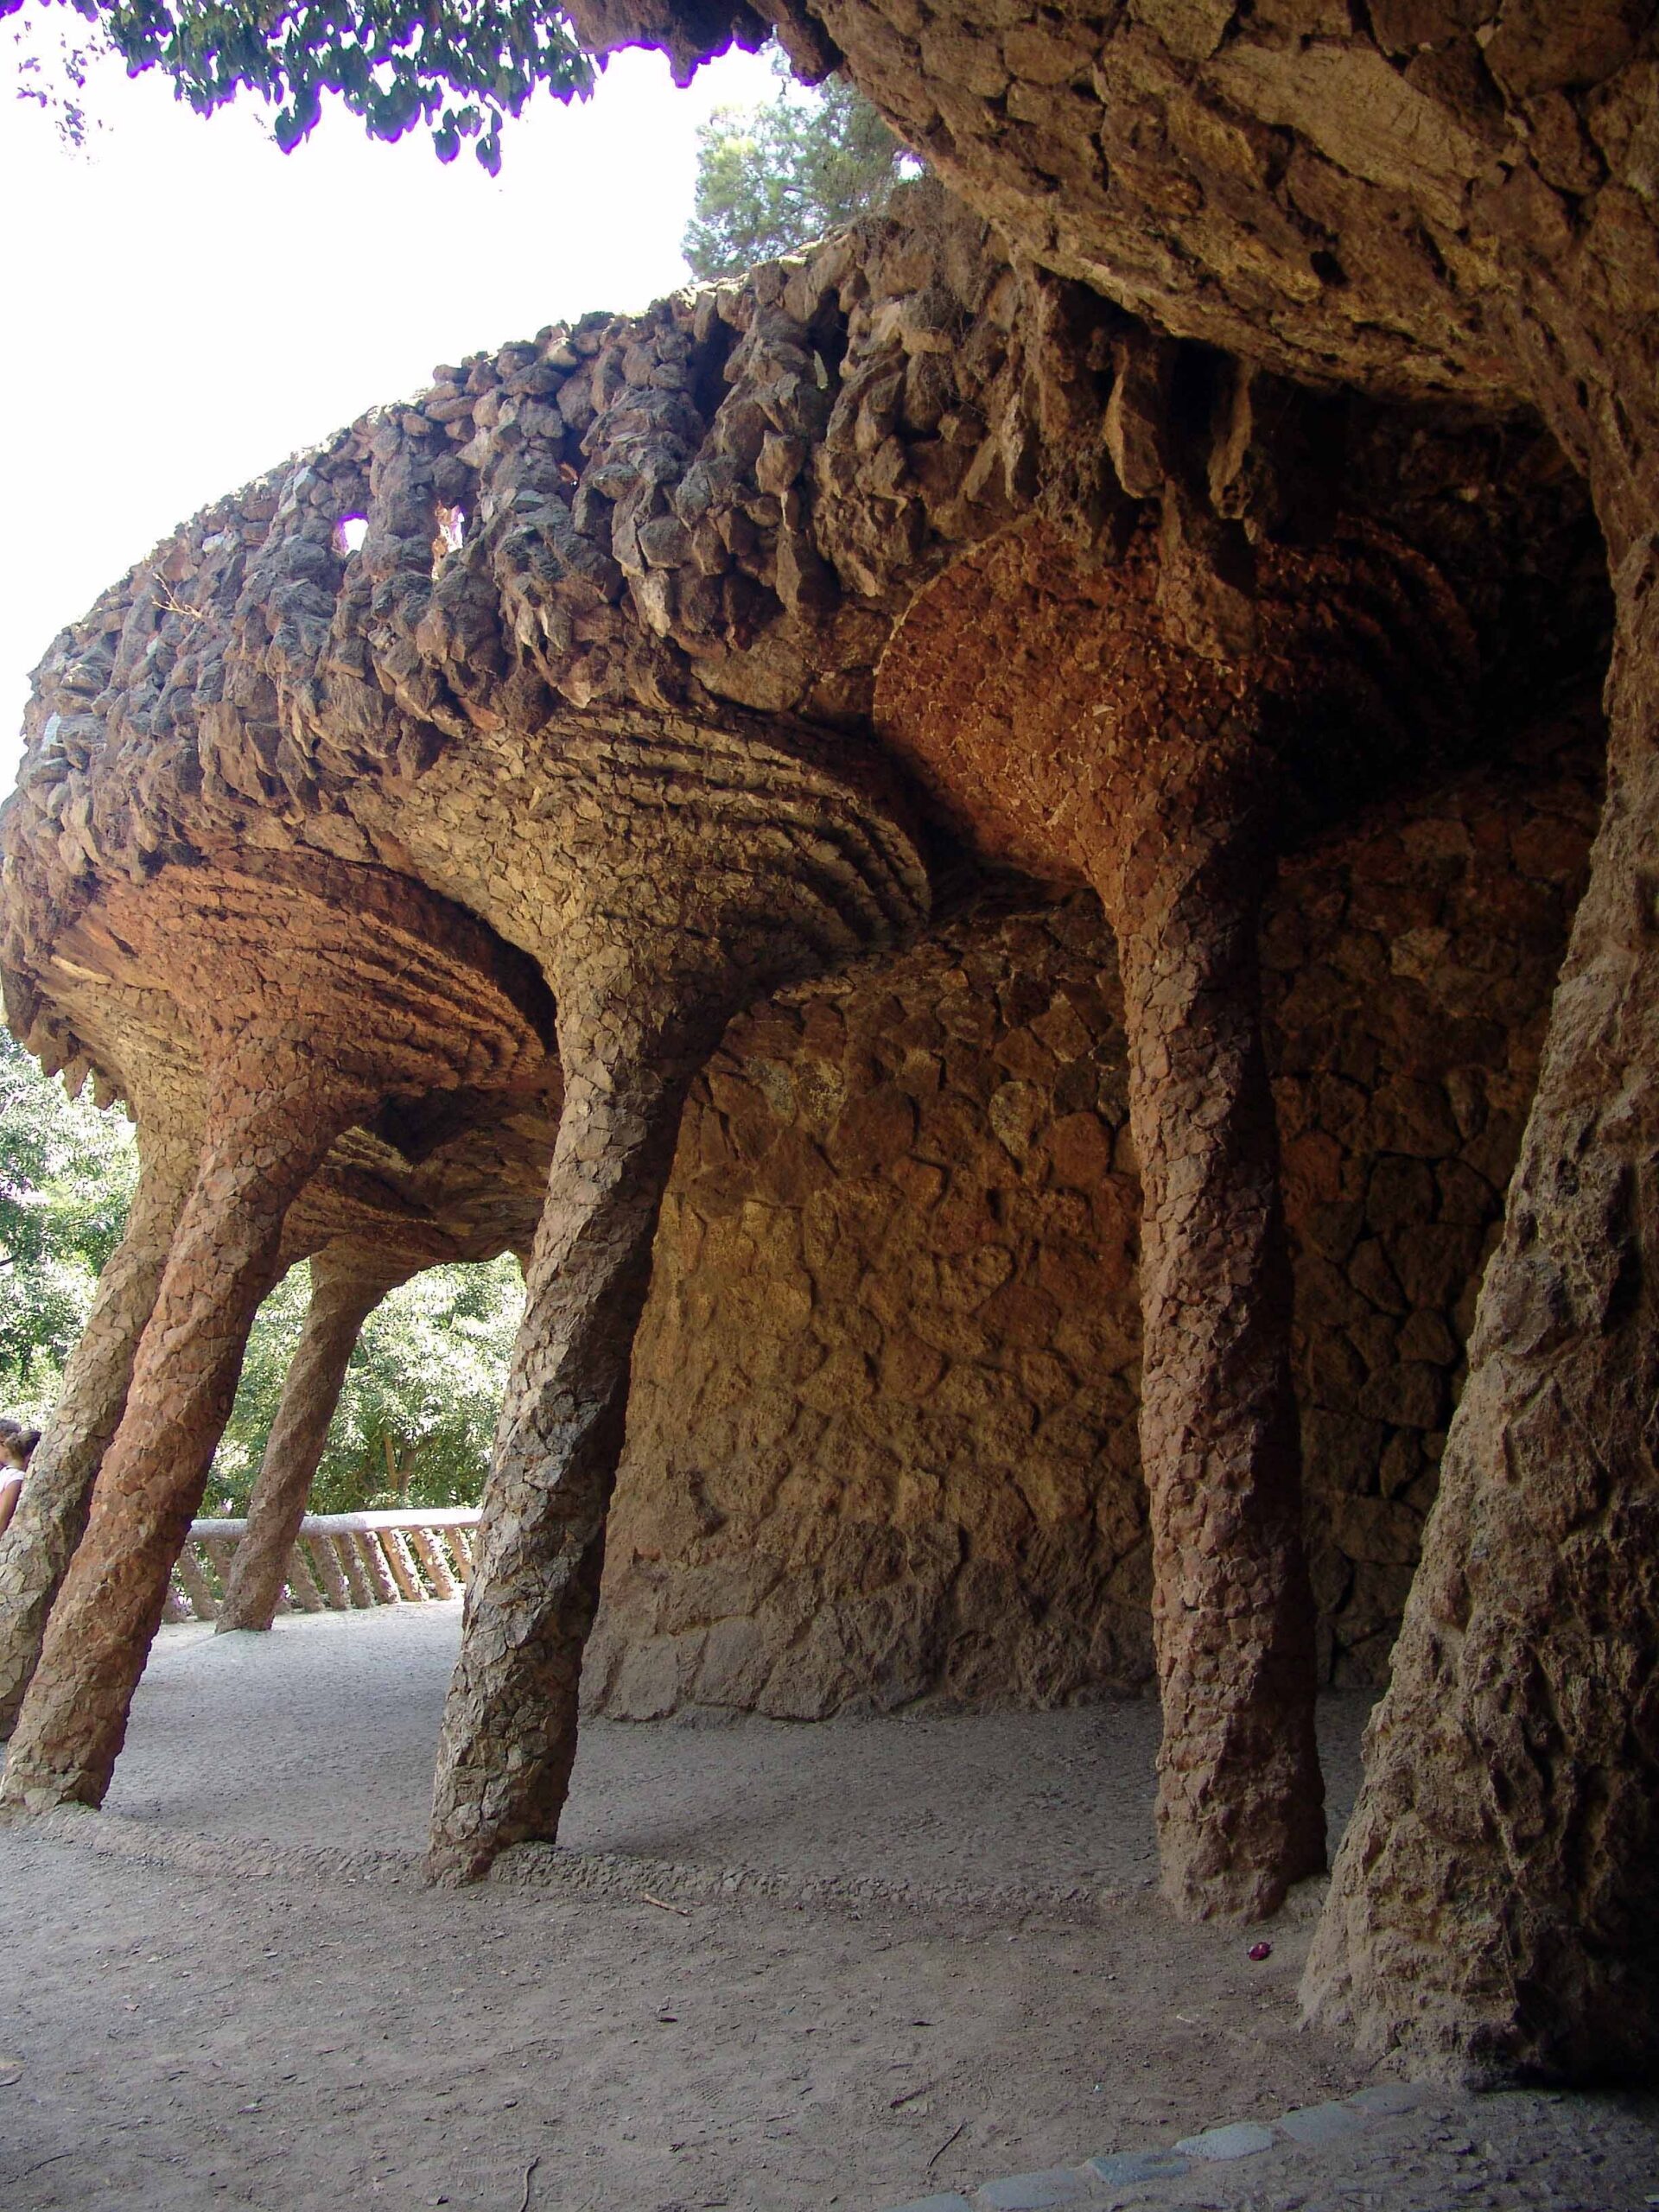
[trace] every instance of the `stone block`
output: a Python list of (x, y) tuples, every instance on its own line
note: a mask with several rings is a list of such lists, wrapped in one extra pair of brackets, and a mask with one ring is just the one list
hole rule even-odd
[(1436, 1224), (1400, 1231), (1389, 1238), (1389, 1255), (1395, 1275), (1413, 1307), (1444, 1310), (1453, 1306), (1478, 1263), (1484, 1239), (1481, 1229), (1476, 1224)]
[(1376, 1149), (1432, 1160), (1452, 1154), (1458, 1151), (1461, 1137), (1445, 1096), (1439, 1088), (1402, 1077), (1395, 1078), (1380, 1090), (1373, 1102), (1371, 1120), (1373, 1140)]
[(1395, 1155), (1380, 1158), (1372, 1171), (1365, 1205), (1365, 1218), (1373, 1230), (1388, 1230), (1427, 1222), (1433, 1217), (1437, 1192), (1434, 1177), (1422, 1159)]
[(1402, 1427), (1433, 1431), (1440, 1426), (1444, 1411), (1445, 1376), (1441, 1368), (1420, 1361), (1402, 1361), (1399, 1364), (1382, 1368), (1370, 1376), (1358, 1395), (1357, 1408), (1361, 1414)]
[(1052, 2169), (1011, 2177), (988, 2183), (978, 2190), (973, 2201), (976, 2212), (1044, 2212), (1045, 2208), (1063, 2206), (1083, 2201), (1087, 2192), (1086, 2184), (1077, 2170)]
[(1095, 2179), (1114, 2187), (1178, 2178), (1190, 2171), (1193, 2161), (1176, 2152), (1161, 2151), (1108, 2154), (1089, 2159), (1084, 2171)]
[(1432, 2093), (1427, 2084), (1385, 2082), (1372, 2085), (1353, 2094), (1343, 2101), (1369, 2117), (1396, 2116), (1415, 2109), (1427, 2101)]
[(1210, 2130), (1178, 2141), (1176, 2150), (1196, 2159), (1217, 2162), (1230, 2162), (1270, 2149), (1275, 2140), (1272, 2129), (1256, 2123), (1243, 2122)]
[(1319, 2105), (1294, 2110), (1282, 2114), (1278, 2124), (1293, 2140), (1307, 2147), (1323, 2147), (1363, 2131), (1363, 2119), (1342, 2101), (1331, 2101)]

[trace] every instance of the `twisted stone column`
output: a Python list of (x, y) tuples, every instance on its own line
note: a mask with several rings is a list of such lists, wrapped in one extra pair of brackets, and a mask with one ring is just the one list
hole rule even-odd
[(286, 1208), (343, 1128), (375, 1103), (372, 1091), (345, 1081), (319, 1082), (315, 1065), (296, 1051), (230, 1059), (214, 1082), (202, 1155), (134, 1367), (127, 1410), (99, 1476), (89, 1523), (50, 1616), (36, 1673), (16, 1724), (0, 1802), (36, 1809), (67, 1802), (100, 1803), (124, 1736), (130, 1702), (162, 1615), (172, 1569), (201, 1500), (213, 1452), (231, 1408), (250, 1325), (277, 1274)]
[(140, 1123), (140, 1173), (123, 1240), (104, 1268), (85, 1330), (66, 1367), (59, 1404), (34, 1456), (18, 1509), (0, 1538), (0, 1738), (10, 1734), (38, 1661), (49, 1612), (86, 1522), (98, 1469), (122, 1418), (140, 1338), (150, 1317), (180, 1214), (195, 1172), (200, 1133), (193, 1122), (159, 1113)]
[(1164, 1718), (1157, 1813), (1163, 1893), (1184, 1916), (1260, 1916), (1278, 1908), (1287, 1884), (1325, 1866), (1323, 1797), (1313, 1728), (1314, 1616), (1302, 1543), (1299, 1427), (1289, 1364), (1292, 1284), (1281, 1200), (1276, 1128), (1261, 1032), (1256, 922), (1271, 864), (1262, 763), (1248, 743), (1205, 753), (1188, 780), (1141, 784), (1101, 838), (1092, 874), (1117, 938), (1128, 1047), (1130, 1121), (1141, 1176), (1142, 1456), (1153, 1537), (1153, 1617)]
[(576, 1750), (581, 1657), (599, 1602), (607, 1517), (623, 1443), (633, 1339), (649, 1287), (652, 1247), (689, 1082), (724, 1025), (670, 1041), (658, 1024), (617, 1004), (579, 1009), (560, 993), (560, 1043), (566, 1090), (545, 1205), (527, 1278), (527, 1304), (502, 1414), (465, 1603), (461, 1652), (445, 1706), (435, 1785), (429, 1871), (438, 1881), (478, 1879), (501, 1850), (519, 1840), (555, 1837)]
[(288, 1567), (348, 1365), (366, 1318), (408, 1271), (390, 1271), (355, 1246), (326, 1248), (311, 1260), (311, 1294), (304, 1326), (290, 1362), (248, 1511), (246, 1533), (238, 1546), (215, 1631), (270, 1630), (284, 1585)]

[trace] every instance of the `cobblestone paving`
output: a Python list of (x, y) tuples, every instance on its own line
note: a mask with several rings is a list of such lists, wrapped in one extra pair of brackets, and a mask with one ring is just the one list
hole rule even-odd
[(991, 2179), (968, 2197), (952, 2191), (913, 2200), (891, 2212), (1046, 2212), (1046, 2208), (1075, 2206), (1082, 2212), (1136, 2212), (1142, 2207), (1203, 2208), (1205, 2212), (1615, 2212), (1659, 2205), (1659, 2098), (1508, 2093), (1477, 2097), (1421, 2087), (1383, 2085), (1283, 2114), (1271, 2127), (1247, 2122), (1209, 2131), (1165, 2148), (1102, 2154), (1079, 2165)]

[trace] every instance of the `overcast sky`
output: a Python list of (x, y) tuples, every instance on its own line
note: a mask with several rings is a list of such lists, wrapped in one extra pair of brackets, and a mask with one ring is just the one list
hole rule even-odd
[(776, 85), (764, 58), (729, 55), (677, 92), (662, 56), (630, 53), (613, 57), (589, 103), (537, 101), (506, 134), (502, 177), (491, 181), (466, 151), (450, 168), (438, 163), (423, 131), (394, 146), (368, 143), (354, 118), (335, 110), (292, 156), (276, 151), (256, 105), (198, 119), (154, 76), (130, 82), (117, 67), (94, 79), (88, 105), (107, 126), (76, 156), (0, 74), (0, 378), (8, 518), (0, 543), (0, 791), (13, 780), (28, 672), (59, 629), (190, 512), (381, 401), (419, 390), (435, 365), (596, 308), (636, 309), (688, 280), (677, 245), (690, 212), (696, 124), (715, 104), (767, 99)]

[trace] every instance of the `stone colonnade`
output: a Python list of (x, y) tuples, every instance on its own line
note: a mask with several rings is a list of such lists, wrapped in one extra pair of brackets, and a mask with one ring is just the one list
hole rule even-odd
[[(700, 817), (613, 797), (607, 821), (578, 792), (572, 840), (592, 839), (543, 959), (556, 998), (564, 1103), (465, 1621), (463, 1650), (446, 1714), (435, 1805), (433, 1870), (441, 1878), (475, 1878), (507, 1843), (555, 1832), (575, 1747), (576, 1680), (602, 1568), (604, 1520), (621, 1447), (632, 1341), (649, 1281), (650, 1248), (686, 1087), (735, 1011), (780, 982), (816, 972), (911, 930), (926, 912), (926, 874), (879, 775), (850, 777), (778, 750), (732, 748), (739, 772), (731, 799), (709, 778)], [(103, 1796), (175, 1559), (231, 1401), (248, 1325), (277, 1272), (285, 1213), (343, 1128), (372, 1121), (385, 1101), (461, 1084), (510, 1085), (544, 1069), (551, 999), (485, 931), (410, 880), (296, 856), (260, 864), (251, 880), (219, 868), (178, 868), (106, 899), (73, 931), (73, 957), (124, 981), (135, 963), (161, 972), (191, 1024), (211, 1080), (205, 1144), (136, 1363), (124, 1417), (102, 1464), (87, 1530), (63, 1584), (12, 1741), (3, 1799), (29, 1808)], [(365, 1313), (406, 1267), (393, 1245), (321, 1254), (312, 1310), (222, 1624), (266, 1625), (346, 1363)], [(756, 830), (753, 787), (771, 783), (785, 828)], [(278, 929), (269, 909), (273, 884), (284, 894)]]
[[(913, 846), (906, 895), (885, 906), (859, 882), (823, 917), (802, 882), (845, 849), (849, 816), (906, 842), (880, 805), (830, 817), (815, 798), (731, 759), (707, 770), (722, 704), (842, 735), (862, 726), (868, 676), (916, 579), (1041, 503), (1118, 544), (1096, 624), (1076, 576), (1010, 578), (1007, 600), (1065, 608), (1024, 700), (997, 699), (1022, 639), (995, 648), (1000, 585), (945, 625), (930, 677), (925, 592), (910, 644), (891, 657), (877, 723), (948, 798), (982, 777), (1007, 857), (1088, 880), (1125, 943), (1135, 1127), (1148, 1198), (1147, 1465), (1161, 1529), (1160, 1655), (1177, 1724), (1162, 1774), (1172, 1892), (1189, 1910), (1268, 1903), (1308, 1860), (1313, 1768), (1306, 1751), (1293, 1456), (1283, 1440), (1282, 1266), (1249, 969), (1265, 811), (1301, 798), (1274, 774), (1331, 639), (1316, 570), (1275, 633), (1248, 574), (1249, 554), (1273, 540), (1276, 406), (1257, 446), (1173, 468), (1118, 311), (1081, 288), (1285, 376), (1541, 412), (1586, 474), (1608, 546), (1619, 629), (1605, 820), (1370, 1778), (1336, 1877), (1309, 2000), (1378, 2047), (1403, 2044), (1427, 2063), (1580, 2069), (1608, 2022), (1632, 2063), (1659, 2050), (1659, 1923), (1647, 1808), (1659, 1797), (1647, 1684), (1659, 1643), (1659, 1596), (1644, 1564), (1659, 1331), (1652, 1183), (1656, 1076), (1650, 1008), (1658, 707), (1652, 54), (1623, 0), (1562, 12), (1505, 0), (1477, 38), (1462, 8), (1283, 14), (1173, 4), (1108, 15), (1019, 1), (995, 38), (929, 38), (923, 54), (870, 0), (808, 0), (855, 75), (976, 204), (1077, 286), (1031, 289), (1008, 269), (953, 293), (954, 250), (896, 257), (931, 273), (877, 303), (812, 265), (445, 374), (442, 397), (361, 425), (283, 483), (204, 520), (55, 663), (9, 848), (23, 918), (7, 953), (38, 979), (87, 875), (136, 883), (203, 820), (409, 857), (537, 953), (561, 997), (562, 1045), (575, 1072), (440, 1778), (435, 1865), (471, 1876), (558, 1816), (568, 1700), (601, 1541), (623, 1355), (589, 1324), (609, 1310), (626, 1337), (646, 1218), (617, 1199), (614, 1178), (632, 1160), (653, 1211), (682, 1043), (658, 1026), (670, 1005), (689, 1020), (901, 933), (925, 902)], [(249, 1289), (267, 1267), (269, 1192), (241, 1192), (212, 1131), (66, 1587), (71, 1615), (119, 1581), (122, 1529), (138, 1530), (154, 1560), (188, 1491), (164, 1484), (156, 1446), (169, 1423), (197, 1457)], [(371, 1003), (359, 974), (339, 1027), (226, 1029), (215, 979), (195, 992), (227, 1131), (236, 1114), (276, 1195), (308, 1141), (405, 1080), (416, 1089), (453, 1078), (397, 1058), (316, 1069), (307, 1036), (352, 1036)], [(95, 1796), (118, 1737), (121, 1669), (111, 1659), (102, 1719), (76, 1739), (77, 1660), (55, 1628), (22, 1719), (9, 1792)], [(522, 741), (537, 882), (476, 831), (487, 802), (422, 824), (429, 799), (463, 756), (489, 785), (495, 736)], [(594, 995), (629, 1018), (607, 1034), (563, 986), (582, 967), (569, 929), (598, 859), (613, 938)], [(1104, 471), (1129, 501), (1170, 485), (1157, 582)], [(630, 957), (700, 944), (710, 972), (639, 991)], [(438, 493), (473, 500), (472, 520), (434, 569)], [(518, 1705), (509, 1646), (520, 1638), (550, 1714)], [(687, 709), (683, 749), (654, 758), (639, 727)], [(254, 1101), (289, 1088), (309, 1135), (262, 1122)], [(349, 561), (333, 540), (368, 485), (369, 540)], [(1389, 659), (1386, 606), (1354, 608), (1353, 632)], [(121, 953), (73, 925), (61, 941), (94, 973)], [(680, 824), (661, 850), (632, 842), (652, 810)], [(604, 0), (594, 35), (632, 35), (625, 0)], [(123, 1597), (140, 1642), (151, 1569)], [(963, 744), (933, 712), (932, 692), (963, 712)], [(526, 1565), (524, 1525), (559, 1563)]]
[[(1649, 156), (1659, 102), (1651, 10), (1618, 0), (1351, 10), (1012, 6), (989, 36), (896, 28), (879, 0), (821, 0), (783, 11), (792, 50), (840, 60), (904, 138), (1036, 258), (1166, 327), (1326, 388), (1449, 392), (1493, 416), (1535, 409), (1592, 489), (1616, 605), (1607, 808), (1558, 996), (1503, 1240), (1484, 1280), (1467, 1385), (1452, 1426), (1441, 1491), (1304, 1990), (1312, 2013), (1425, 2068), (1488, 2075), (1650, 2070), (1659, 2050), (1659, 1860), (1652, 1848), (1659, 1764), (1650, 1688), (1659, 1643), (1659, 1583), (1650, 1569), (1658, 1456), (1651, 1414), (1659, 1363), (1659, 1202), (1652, 1172), (1659, 1125), (1652, 850), (1659, 835), (1659, 376), (1655, 375), (1659, 228)], [(690, 57), (704, 48), (691, 14), (584, 0), (576, 18), (597, 49), (639, 40)]]
[[(1166, 1715), (1159, 1814), (1166, 1893), (1185, 1914), (1261, 1915), (1323, 1861), (1323, 1802), (1313, 1732), (1313, 1617), (1301, 1542), (1295, 1411), (1288, 1370), (1289, 1282), (1254, 965), (1256, 912), (1274, 855), (1274, 764), (1262, 730), (1268, 675), (1249, 648), (1161, 607), (1167, 566), (1142, 545), (1109, 587), (1051, 533), (1020, 531), (963, 563), (918, 604), (883, 667), (878, 711), (883, 732), (950, 798), (964, 770), (1007, 817), (988, 841), (1038, 874), (1081, 874), (1099, 893), (1119, 940), (1129, 1028), (1131, 1114), (1144, 1191), (1142, 1444), (1155, 1532), (1154, 1621)], [(439, 1756), (431, 1866), (441, 1878), (474, 1878), (512, 1841), (555, 1834), (575, 1750), (577, 1680), (603, 1567), (605, 1521), (621, 1446), (630, 1356), (685, 1088), (734, 1013), (779, 973), (812, 973), (868, 936), (868, 890), (804, 886), (794, 843), (770, 852), (747, 826), (734, 888), (715, 868), (677, 883), (678, 833), (619, 896), (611, 854), (586, 853), (589, 917), (566, 916), (543, 957), (557, 1001), (566, 1097)], [(65, 1672), (60, 1708), (105, 1667), (108, 1704), (124, 1716), (181, 1529), (194, 1510), (252, 1313), (270, 1279), (285, 1208), (345, 1122), (372, 1109), (391, 1079), (378, 1069), (330, 1086), (296, 1061), (279, 1112), (284, 1146), (219, 1087), (212, 1127), (225, 1132), (214, 1173), (245, 1151), (260, 1170), (191, 1234), (209, 1245), (269, 1211), (210, 1319), (228, 1348), (183, 1433), (163, 1438), (175, 1487), (95, 1528), (83, 1577), (127, 1567), (138, 1593), (123, 1613), (103, 1605), (108, 1649)], [(385, 1268), (326, 1262), (220, 1625), (267, 1627), (345, 1365), (364, 1316), (388, 1285)], [(995, 686), (1042, 664), (1048, 741), (1005, 757), (980, 741)], [(13, 1795), (101, 1794), (113, 1749), (53, 1770), (26, 1720), (13, 1757)], [(696, 932), (622, 920), (642, 873), (675, 923), (695, 912)], [(290, 1012), (278, 988), (257, 1017), (274, 1027), (270, 1065), (280, 1068)], [(258, 1056), (241, 1089), (263, 1102), (273, 1084)], [(218, 1001), (194, 1010), (212, 1062)], [(114, 1452), (111, 1478), (143, 1489)], [(772, 928), (787, 953), (754, 952)]]
[[(77, 925), (83, 959), (102, 958), (114, 976), (136, 956), (167, 978), (196, 1033), (210, 1078), (203, 1147), (135, 1359), (124, 1411), (98, 1475), (88, 1524), (51, 1612), (35, 1675), (17, 1716), (4, 1777), (3, 1802), (28, 1806), (101, 1800), (125, 1732), (128, 1712), (233, 1393), (249, 1326), (278, 1273), (286, 1210), (342, 1130), (391, 1096), (476, 1079), (507, 1081), (544, 1056), (534, 981), (467, 918), (406, 880), (308, 859), (253, 874), (203, 868), (168, 869), (148, 885), (110, 894), (99, 913)], [(272, 891), (283, 920), (280, 960), (268, 952)]]

